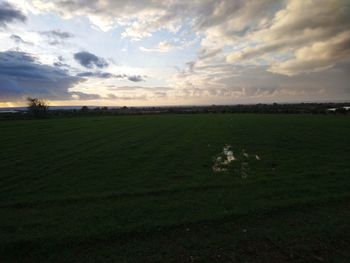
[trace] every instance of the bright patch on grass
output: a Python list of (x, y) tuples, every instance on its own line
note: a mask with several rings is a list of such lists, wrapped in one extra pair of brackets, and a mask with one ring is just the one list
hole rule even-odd
[[(243, 179), (248, 178), (248, 172), (250, 169), (249, 162), (262, 160), (258, 154), (251, 154), (247, 153), (245, 149), (244, 149), (239, 153), (235, 156), (231, 145), (224, 145), (222, 152), (213, 158), (214, 162), (212, 168), (213, 172), (217, 173), (224, 172), (231, 172), (236, 175), (238, 175)], [(237, 161), (234, 163), (232, 162)]]

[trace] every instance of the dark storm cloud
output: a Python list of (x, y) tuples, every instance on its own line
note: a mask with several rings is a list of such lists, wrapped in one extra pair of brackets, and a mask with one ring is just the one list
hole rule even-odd
[(107, 67), (109, 64), (102, 58), (98, 57), (95, 55), (91, 53), (84, 51), (82, 51), (74, 54), (74, 58), (78, 63), (84, 67), (89, 68), (95, 68), (93, 67), (103, 68)]
[(60, 99), (69, 98), (70, 96), (68, 89), (83, 80), (80, 78), (71, 76), (67, 71), (50, 65), (42, 64), (33, 56), (27, 53), (16, 51), (6, 51), (4, 52), (0, 52), (0, 101), (7, 101), (15, 98), (19, 99), (28, 96), (32, 96), (43, 97), (49, 99)]
[(128, 79), (129, 80), (135, 82), (139, 82), (144, 81), (144, 80), (143, 76), (139, 75), (131, 75), (133, 76), (129, 76)]
[(6, 27), (7, 24), (10, 23), (18, 21), (23, 22), (27, 21), (26, 20), (26, 16), (19, 10), (18, 10), (10, 4), (6, 2), (2, 2), (1, 4), (0, 2), (0, 27)]

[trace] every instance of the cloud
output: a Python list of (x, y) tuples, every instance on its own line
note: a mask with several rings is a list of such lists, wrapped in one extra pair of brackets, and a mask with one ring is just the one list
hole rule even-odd
[(148, 89), (146, 92), (141, 92), (143, 93), (137, 92), (139, 93), (131, 92), (121, 93), (113, 94), (115, 93), (110, 93), (107, 95), (107, 99), (118, 100), (144, 100), (159, 99), (163, 99), (167, 97), (168, 97), (168, 93), (163, 91), (153, 91)]
[(15, 22), (25, 22), (27, 18), (26, 17), (21, 11), (17, 9), (9, 3), (5, 2), (0, 2), (0, 27), (6, 27), (7, 24)]
[(72, 33), (64, 31), (58, 30), (51, 30), (49, 31), (43, 31), (39, 32), (40, 34), (44, 36), (49, 40), (49, 44), (52, 45), (60, 45), (64, 43), (65, 43), (66, 40), (74, 37), (74, 35)]
[(171, 87), (155, 86), (156, 87), (138, 86), (121, 86), (117, 87), (113, 86), (108, 88), (107, 98), (109, 99), (120, 100), (143, 100), (162, 99), (170, 97), (168, 96), (175, 90)]
[(215, 56), (221, 52), (222, 52), (222, 49), (221, 48), (213, 49), (208, 49), (204, 48), (202, 49), (201, 49), (198, 55), (198, 59), (202, 60), (214, 57)]
[(94, 72), (88, 71), (84, 71), (86, 72), (81, 72), (76, 75), (78, 77), (98, 78), (103, 79), (109, 79), (113, 78), (118, 79), (127, 79), (130, 81), (137, 82), (144, 81), (146, 76), (136, 75), (118, 74), (113, 74), (109, 72), (104, 72), (98, 71)]
[(55, 63), (54, 61), (53, 66), (58, 67), (63, 67), (61, 68), (67, 67), (65, 68), (70, 68), (70, 65), (65, 63), (63, 63), (60, 61), (56, 62)]
[(184, 13), (187, 13), (187, 5), (178, 1), (172, 1), (170, 4), (162, 1), (149, 1), (145, 0), (135, 1), (115, 1), (111, 0), (101, 1), (86, 1), (82, 4), (82, 0), (58, 1), (52, 1), (49, 3), (44, 0), (31, 1), (35, 7), (43, 12), (52, 11), (66, 17), (72, 17), (76, 15), (87, 16), (93, 24), (105, 31), (121, 24), (126, 25), (124, 32), (122, 32), (122, 37), (137, 40), (151, 36), (153, 32), (165, 29), (174, 32), (178, 30)]
[(146, 48), (141, 46), (139, 49), (144, 52), (168, 52), (180, 46), (174, 45), (176, 44), (171, 42), (165, 41), (163, 41), (159, 43), (156, 48)]
[(95, 67), (100, 68), (104, 68), (108, 66), (109, 64), (102, 58), (100, 58), (93, 54), (85, 51), (83, 51), (74, 54), (74, 59), (82, 66), (90, 69)]
[(121, 37), (126, 37), (136, 40), (151, 36), (154, 32), (162, 30), (167, 30), (171, 32), (176, 32), (182, 28), (182, 25), (186, 23), (192, 26), (197, 30), (202, 32), (209, 28), (221, 27), (217, 29), (224, 31), (241, 32), (249, 29), (249, 25), (246, 21), (251, 21), (253, 25), (259, 23), (261, 18), (267, 16), (273, 12), (271, 7), (275, 8), (280, 5), (279, 1), (272, 0), (252, 1), (239, 0), (203, 1), (186, 1), (180, 0), (167, 2), (161, 1), (149, 1), (145, 0), (133, 1), (115, 1), (111, 0), (97, 1), (84, 1), (84, 5), (81, 4), (81, 0), (59, 1), (53, 1), (49, 3), (44, 0), (31, 1), (37, 9), (44, 11), (53, 11), (67, 17), (71, 17), (75, 15), (80, 15), (87, 16), (92, 23), (104, 30), (108, 30), (118, 25), (122, 25), (126, 27)]
[(110, 94), (107, 95), (107, 99), (116, 100), (147, 100), (147, 95), (143, 94), (143, 95), (134, 94), (126, 95), (127, 94), (118, 95), (110, 93)]
[(51, 31), (46, 31), (40, 32), (43, 34), (50, 37), (58, 38), (62, 39), (66, 39), (74, 37), (74, 35), (72, 33), (59, 30), (49, 30)]
[(138, 75), (131, 75), (133, 76), (129, 76), (128, 79), (129, 80), (133, 82), (138, 82), (145, 81), (144, 78), (144, 76)]
[[(60, 1), (55, 1), (49, 4), (42, 0), (38, 0), (32, 3), (41, 11), (54, 11), (64, 16), (86, 15), (92, 23), (105, 29), (121, 26), (125, 29), (121, 36), (137, 40), (151, 36), (155, 31), (166, 30), (172, 33), (177, 32), (181, 29), (202, 36), (201, 44), (203, 53), (198, 53), (198, 60), (207, 60), (214, 59), (218, 56), (226, 56), (225, 62), (233, 64), (246, 63), (256, 63), (256, 60), (263, 60), (274, 65), (274, 71), (284, 75), (283, 70), (275, 71), (277, 63), (272, 63), (269, 55), (275, 59), (287, 54), (291, 57), (297, 53), (299, 49), (309, 46), (317, 42), (326, 41), (346, 31), (350, 25), (350, 5), (348, 0), (310, 0), (306, 1), (294, 0), (263, 0), (259, 1), (247, 0), (193, 1), (185, 1), (177, 0), (169, 2), (155, 1), (114, 1), (110, 0), (98, 1), (85, 1), (83, 6), (80, 0)], [(167, 41), (161, 41), (156, 48), (139, 47), (142, 52), (167, 52), (181, 46)], [(230, 50), (228, 54), (224, 54)]]
[(55, 61), (53, 64), (53, 66), (60, 68), (65, 68), (69, 69), (72, 67), (68, 64), (63, 62), (65, 62), (65, 60), (62, 56), (58, 56), (57, 59), (59, 61)]
[(16, 51), (6, 51), (4, 52), (0, 52), (0, 101), (8, 101), (15, 98), (25, 98), (26, 96), (41, 97), (49, 99), (56, 99), (69, 98), (68, 89), (81, 81), (82, 79), (69, 75), (67, 71), (46, 64), (42, 64), (32, 55), (27, 53)]
[(78, 100), (97, 100), (103, 98), (98, 94), (92, 94), (80, 92), (74, 91), (70, 92), (70, 93), (73, 99)]
[(10, 39), (14, 41), (15, 43), (20, 44), (33, 45), (33, 43), (23, 40), (20, 36), (12, 34), (10, 37)]
[(156, 91), (169, 91), (174, 89), (170, 87), (164, 87), (158, 86), (154, 87), (138, 86), (121, 86), (117, 87), (113, 86), (114, 87), (109, 87), (108, 90), (113, 91), (134, 91), (139, 90)]
[(188, 69), (184, 71), (180, 71), (170, 80), (169, 84), (175, 87), (175, 97), (188, 100), (194, 97), (197, 101), (201, 100), (205, 103), (217, 102), (226, 103), (242, 103), (262, 101), (269, 102), (277, 101), (282, 102), (311, 101), (318, 101), (327, 98), (330, 100), (335, 99), (339, 99), (339, 93), (346, 97), (350, 97), (350, 90), (348, 84), (350, 80), (349, 70), (349, 64), (345, 63), (334, 68), (330, 68), (320, 72), (313, 72), (309, 74), (301, 74), (290, 77), (283, 74), (275, 74), (268, 71), (270, 66), (254, 65), (250, 66), (238, 65), (234, 66), (225, 64), (218, 64), (202, 66), (196, 66), (193, 72)]
[(350, 58), (350, 31), (346, 31), (326, 41), (318, 42), (314, 43), (311, 45), (303, 47), (299, 49), (295, 52), (295, 57), (291, 59), (281, 62), (277, 62), (271, 65), (270, 71), (291, 76), (308, 72), (313, 72), (322, 71), (326, 69), (334, 66), (337, 62), (344, 61)]
[(108, 72), (82, 72), (77, 74), (78, 77), (90, 77), (106, 79), (114, 77), (120, 77), (122, 76), (112, 74)]
[(269, 70), (276, 73), (288, 75), (294, 75), (324, 70), (335, 65), (345, 59), (349, 60), (349, 48), (350, 8), (350, 3), (345, 0), (333, 0), (305, 1), (289, 0), (283, 8), (274, 14), (274, 16), (266, 25), (266, 26), (255, 31), (242, 38), (241, 41), (246, 41), (246, 46), (255, 41), (255, 44), (233, 52), (229, 54), (226, 59), (228, 63), (255, 63), (260, 59), (264, 60), (271, 65)]

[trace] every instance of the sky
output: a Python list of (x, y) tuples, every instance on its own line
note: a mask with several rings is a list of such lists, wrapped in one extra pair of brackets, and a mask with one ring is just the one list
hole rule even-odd
[(0, 0), (0, 107), (25, 106), (27, 96), (46, 99), (50, 105), (143, 106), (168, 105), (200, 105), (225, 104), (344, 101), (350, 101), (350, 0), (183, 0), (50, 0)]

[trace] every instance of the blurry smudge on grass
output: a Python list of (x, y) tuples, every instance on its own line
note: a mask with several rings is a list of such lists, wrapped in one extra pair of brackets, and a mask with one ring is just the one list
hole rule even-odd
[(234, 154), (234, 151), (231, 145), (225, 145), (222, 151), (217, 155), (213, 157), (213, 164), (212, 169), (214, 173), (229, 172), (238, 175), (243, 179), (247, 178), (249, 174), (250, 167), (249, 163), (253, 161), (260, 161), (261, 157), (257, 154), (250, 154), (243, 148), (238, 154)]

